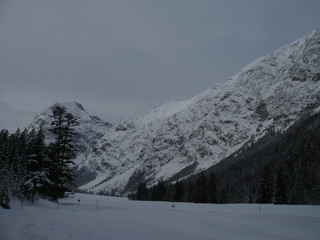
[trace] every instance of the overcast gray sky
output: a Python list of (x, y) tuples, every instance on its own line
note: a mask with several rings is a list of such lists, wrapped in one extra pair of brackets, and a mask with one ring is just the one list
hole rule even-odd
[(23, 128), (33, 120), (34, 116), (56, 102), (79, 101), (89, 113), (100, 116), (104, 120), (115, 123), (124, 118), (142, 115), (158, 105), (173, 100), (183, 100), (200, 93), (216, 83), (223, 83), (242, 68), (253, 60), (301, 37), (320, 27), (320, 0), (240, 0), (229, 1), (199, 0), (125, 0), (27, 0), (0, 0), (0, 129), (6, 128), (12, 131), (19, 126)]

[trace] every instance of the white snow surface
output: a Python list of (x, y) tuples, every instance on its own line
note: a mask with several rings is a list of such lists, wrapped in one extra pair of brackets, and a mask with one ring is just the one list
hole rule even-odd
[[(22, 210), (20, 201), (14, 202), (11, 210), (0, 209), (0, 240), (37, 240), (41, 239), (52, 240), (67, 240), (71, 239), (82, 240), (105, 240), (109, 239), (116, 240), (224, 240), (309, 240), (318, 240), (320, 235), (320, 206), (268, 205), (261, 205), (259, 214), (259, 204), (210, 204), (174, 203), (174, 208), (170, 202), (158, 202), (130, 201), (125, 198), (78, 194), (74, 194), (73, 198), (61, 199), (57, 209), (57, 204), (44, 200), (37, 201), (33, 204), (25, 202)], [(81, 202), (78, 207), (78, 198)]]
[(189, 99), (182, 101), (172, 101), (156, 107), (150, 111), (145, 115), (134, 120), (136, 126), (143, 127), (147, 126), (151, 124), (155, 124), (159, 121), (165, 119), (166, 119), (176, 114), (185, 110), (189, 107), (190, 107), (203, 97), (207, 96), (207, 94), (210, 94), (219, 88), (220, 84), (215, 84), (214, 86), (200, 94), (193, 97)]
[[(102, 135), (92, 135), (92, 141), (84, 149), (76, 165), (78, 172), (91, 173), (96, 177), (79, 188), (86, 190), (112, 192), (122, 195), (134, 190), (137, 183), (142, 180), (146, 180), (149, 186), (160, 180), (170, 180), (178, 176), (182, 178), (210, 167), (222, 160), (242, 147), (246, 143), (252, 143), (263, 136), (271, 129), (278, 131), (284, 131), (305, 114), (320, 111), (320, 30), (315, 30), (309, 35), (256, 60), (244, 68), (224, 84), (215, 86), (192, 98), (181, 102), (171, 102), (155, 108), (145, 115), (136, 119), (126, 119), (112, 127), (98, 130)], [(70, 108), (75, 110), (76, 115), (80, 108)], [(186, 166), (191, 167), (185, 171)]]

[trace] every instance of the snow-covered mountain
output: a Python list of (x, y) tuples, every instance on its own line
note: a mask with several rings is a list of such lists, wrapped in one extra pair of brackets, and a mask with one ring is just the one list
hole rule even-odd
[(151, 185), (162, 179), (171, 181), (182, 178), (210, 167), (242, 147), (245, 143), (253, 143), (270, 129), (281, 131), (286, 129), (300, 117), (307, 113), (320, 112), (320, 30), (316, 30), (309, 35), (258, 59), (244, 68), (224, 84), (215, 86), (188, 100), (180, 102), (170, 102), (154, 109), (141, 118), (124, 120), (109, 129), (109, 125), (99, 132), (105, 133), (102, 137), (97, 136), (95, 142), (87, 148), (81, 162), (77, 164), (77, 171), (91, 173), (92, 180), (79, 188), (86, 190), (111, 192), (119, 194), (124, 194), (135, 188), (137, 183), (144, 181)]
[(54, 137), (52, 133), (48, 130), (52, 127), (51, 125), (52, 121), (53, 109), (57, 106), (64, 108), (68, 112), (74, 115), (79, 124), (79, 125), (75, 127), (76, 136), (73, 141), (75, 148), (77, 152), (76, 155), (78, 156), (74, 160), (77, 171), (77, 175), (76, 180), (78, 185), (86, 183), (95, 177), (95, 173), (89, 172), (85, 169), (80, 169), (76, 166), (80, 163), (86, 158), (86, 153), (89, 149), (93, 148), (96, 143), (96, 140), (100, 138), (111, 128), (111, 124), (100, 119), (99, 117), (91, 115), (85, 111), (82, 105), (76, 102), (68, 102), (64, 103), (57, 103), (45, 110), (40, 114), (35, 117), (34, 121), (30, 124), (29, 129), (33, 128), (38, 129), (41, 125), (44, 130), (46, 136), (46, 140), (47, 144), (53, 141)]

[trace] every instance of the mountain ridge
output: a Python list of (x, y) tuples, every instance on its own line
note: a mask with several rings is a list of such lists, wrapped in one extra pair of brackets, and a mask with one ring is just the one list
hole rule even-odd
[(95, 139), (94, 143), (85, 150), (82, 160), (77, 163), (76, 172), (90, 173), (90, 180), (79, 189), (96, 192), (101, 191), (108, 193), (125, 194), (134, 189), (140, 181), (144, 181), (150, 186), (162, 179), (168, 181), (178, 175), (182, 178), (210, 167), (242, 147), (246, 143), (254, 142), (261, 137), (270, 129), (281, 131), (285, 130), (307, 112), (320, 112), (320, 30), (318, 29), (307, 36), (280, 48), (274, 52), (259, 58), (245, 67), (224, 84), (213, 87), (188, 100), (177, 102), (170, 102), (153, 109), (144, 116), (134, 119), (126, 119), (115, 125), (103, 130), (103, 134)]

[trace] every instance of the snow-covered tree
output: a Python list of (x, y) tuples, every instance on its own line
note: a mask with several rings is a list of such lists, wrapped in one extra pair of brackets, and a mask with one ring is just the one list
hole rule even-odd
[(0, 206), (4, 207), (5, 208), (9, 208), (11, 192), (10, 194), (10, 184), (11, 184), (10, 180), (10, 176), (8, 156), (8, 144), (7, 144), (9, 137), (9, 132), (6, 130), (2, 130), (0, 133)]
[(0, 131), (0, 204), (8, 209), (10, 200), (13, 196), (22, 197), (21, 187), (24, 181), (25, 175), (25, 164), (26, 142), (26, 137), (27, 131), (22, 132), (18, 129), (15, 133), (11, 134), (5, 129)]
[(45, 136), (41, 127), (37, 133), (33, 131), (30, 133), (29, 146), (29, 152), (27, 164), (27, 173), (26, 180), (24, 184), (24, 192), (33, 203), (37, 195), (41, 194), (45, 195), (47, 193), (50, 186), (49, 173), (49, 169), (52, 162), (48, 157), (47, 153), (47, 149), (45, 145)]

